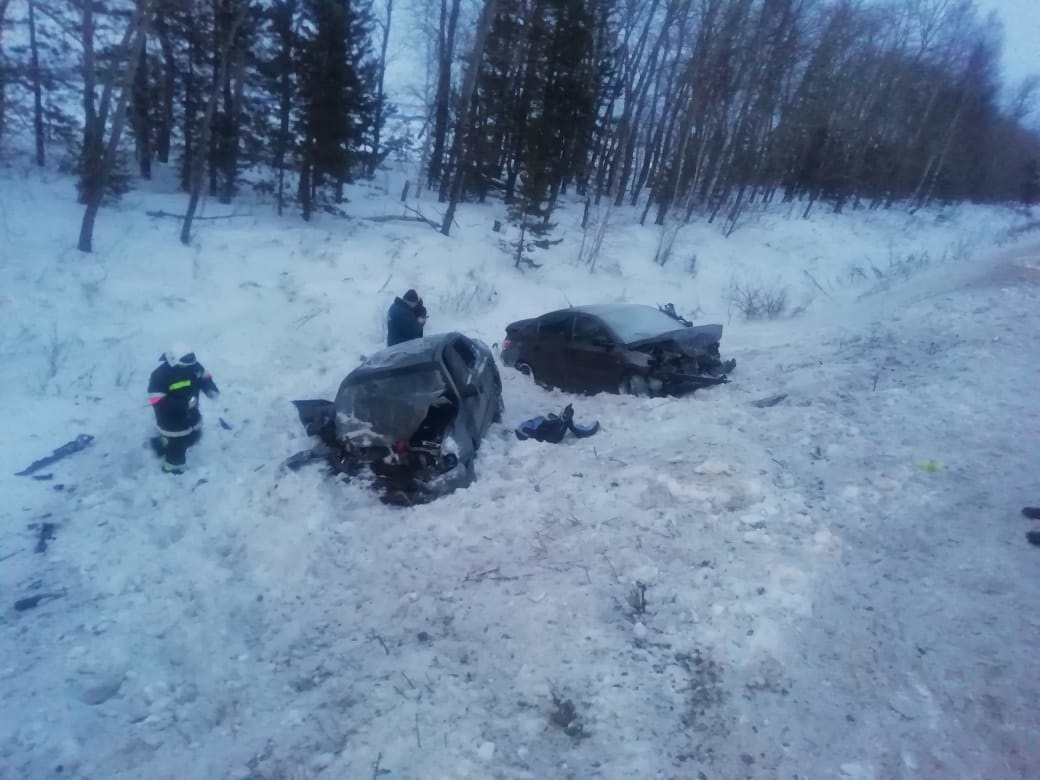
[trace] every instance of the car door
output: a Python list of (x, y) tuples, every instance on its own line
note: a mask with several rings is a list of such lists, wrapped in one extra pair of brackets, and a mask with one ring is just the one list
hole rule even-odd
[(619, 350), (615, 338), (599, 319), (586, 314), (577, 314), (575, 318), (571, 344), (567, 352), (570, 372), (574, 378), (576, 387), (580, 392), (591, 393), (616, 390), (621, 380), (620, 373)]
[(568, 352), (570, 348), (574, 321), (574, 314), (570, 312), (558, 312), (544, 317), (539, 321), (537, 338), (531, 342), (529, 356), (526, 360), (532, 368), (538, 381), (566, 390), (572, 389), (573, 379), (568, 369)]
[(482, 428), (481, 423), (488, 412), (487, 406), (489, 402), (488, 394), (481, 391), (480, 379), (478, 375), (478, 354), (476, 348), (463, 337), (453, 339), (444, 349), (444, 360), (453, 381), (459, 392), (460, 421), (471, 438), (475, 449), (479, 444), (480, 432)]

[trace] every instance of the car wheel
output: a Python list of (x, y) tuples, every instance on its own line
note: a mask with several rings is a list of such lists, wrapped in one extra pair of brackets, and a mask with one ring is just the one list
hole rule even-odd
[(521, 361), (516, 363), (514, 367), (516, 370), (525, 375), (531, 377), (535, 384), (544, 389), (549, 390), (553, 389), (551, 385), (539, 380), (536, 375), (533, 368), (529, 363)]
[(650, 386), (648, 380), (643, 376), (636, 374), (629, 374), (621, 381), (620, 393), (641, 397), (650, 397)]

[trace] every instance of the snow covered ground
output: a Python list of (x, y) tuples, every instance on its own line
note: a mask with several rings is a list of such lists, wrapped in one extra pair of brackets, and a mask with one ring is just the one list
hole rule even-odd
[[(101, 212), (93, 256), (72, 249), (80, 215), (69, 180), (7, 171), (0, 189), (0, 400), (7, 413), (0, 459), (0, 705), (0, 778), (252, 778), (1015, 778), (1040, 778), (1036, 649), (1040, 644), (1040, 551), (1026, 545), (1019, 507), (1040, 502), (1040, 249), (1011, 211), (989, 208), (788, 217), (788, 206), (754, 216), (727, 240), (716, 226), (692, 225), (680, 233), (674, 258), (663, 269), (652, 262), (659, 232), (619, 209), (595, 273), (577, 263), (579, 205), (566, 210), (541, 271), (516, 273), (491, 229), (495, 207), (466, 206), (450, 239), (419, 223), (365, 219), (398, 213), (399, 175), (351, 191), (350, 219), (279, 220), (265, 204), (207, 205), (205, 215), (237, 218), (200, 222), (193, 247), (176, 244), (177, 221), (144, 213), (183, 210), (183, 199), (158, 183)], [(286, 474), (278, 464), (308, 443), (289, 400), (329, 396), (360, 356), (380, 347), (386, 306), (408, 287), (417, 287), (432, 312), (428, 331), (460, 329), (495, 343), (508, 322), (558, 306), (601, 301), (675, 302), (680, 312), (726, 324), (722, 354), (739, 362), (731, 384), (677, 400), (550, 394), (504, 369), (507, 415), (482, 448), (476, 485), (425, 507), (386, 508), (360, 487), (327, 480), (317, 468)], [(208, 428), (182, 479), (163, 475), (145, 445), (151, 426), (145, 384), (159, 354), (173, 339), (189, 339), (223, 390), (217, 403), (202, 402)], [(571, 401), (580, 421), (601, 420), (600, 435), (556, 446), (515, 440), (510, 426)], [(797, 316), (750, 324), (733, 315), (727, 292), (733, 283), (787, 289)], [(93, 446), (47, 470), (43, 481), (11, 475), (82, 431), (96, 436)], [(42, 593), (56, 596), (20, 612), (14, 601)], [(54, 538), (36, 552), (41, 523), (54, 523)], [(751, 402), (778, 393), (787, 398), (765, 409)], [(435, 202), (411, 203), (436, 218)]]

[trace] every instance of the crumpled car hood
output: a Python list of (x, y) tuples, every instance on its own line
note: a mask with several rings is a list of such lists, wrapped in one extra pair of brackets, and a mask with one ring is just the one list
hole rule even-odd
[(349, 438), (353, 443), (368, 446), (391, 446), (398, 441), (410, 439), (420, 427), (430, 410), (431, 405), (441, 397), (446, 389), (443, 378), (436, 369), (424, 367), (414, 371), (362, 377), (352, 380), (349, 376), (341, 386), (335, 400), (337, 437), (342, 440)]
[(709, 324), (691, 327), (684, 327), (630, 344), (630, 348), (637, 349), (672, 344), (684, 354), (690, 357), (698, 357), (704, 354), (712, 346), (721, 342), (723, 328), (722, 324)]
[(363, 446), (383, 446), (392, 447), (396, 441), (411, 439), (429, 413), (431, 405), (439, 398), (440, 393), (415, 393), (393, 397), (385, 397), (369, 403), (355, 403), (346, 407), (337, 402), (336, 428), (338, 437)]

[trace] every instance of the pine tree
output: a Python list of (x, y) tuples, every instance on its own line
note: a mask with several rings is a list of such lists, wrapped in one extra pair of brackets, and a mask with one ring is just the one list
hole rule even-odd
[(299, 141), (300, 173), (298, 196), (304, 218), (309, 220), (316, 207), (328, 208), (328, 204), (321, 196), (325, 189), (332, 187), (334, 203), (342, 203), (344, 185), (352, 180), (362, 160), (362, 143), (371, 126), (374, 106), (373, 93), (375, 70), (370, 53), (371, 17), (366, 8), (357, 8), (344, 0), (302, 0), (303, 21), (298, 61), (300, 113), (297, 130)]

